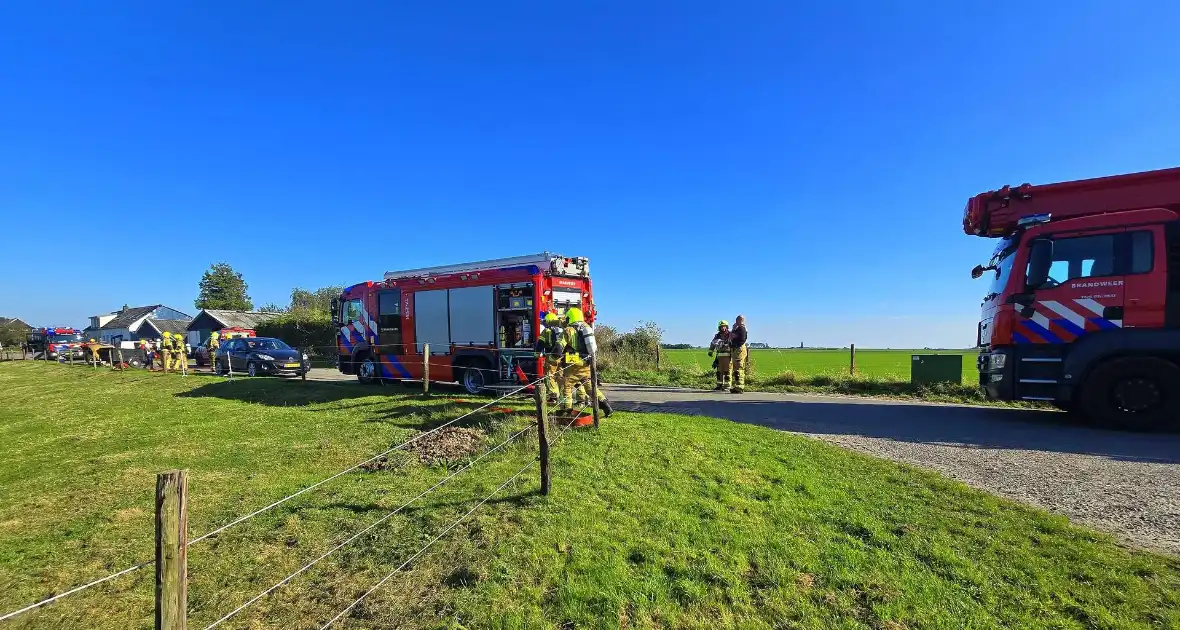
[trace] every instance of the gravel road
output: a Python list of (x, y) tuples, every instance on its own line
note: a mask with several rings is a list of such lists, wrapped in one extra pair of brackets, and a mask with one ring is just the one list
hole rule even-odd
[(1092, 429), (1068, 424), (1065, 415), (1057, 412), (1002, 409), (866, 399), (754, 393), (739, 395), (658, 387), (610, 385), (607, 393), (620, 409), (707, 415), (799, 433), (873, 455), (931, 469), (978, 488), (1062, 514), (1073, 520), (1113, 534), (1135, 545), (1180, 556), (1180, 434), (1139, 434)]

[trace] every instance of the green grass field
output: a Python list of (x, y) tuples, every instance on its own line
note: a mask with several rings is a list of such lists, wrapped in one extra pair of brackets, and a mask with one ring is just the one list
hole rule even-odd
[[(745, 385), (748, 390), (924, 399), (939, 402), (1028, 406), (1030, 403), (998, 403), (987, 399), (977, 383), (976, 351), (858, 350), (856, 356), (857, 372), (850, 375), (848, 350), (823, 350), (757, 349), (751, 351), (751, 370)], [(661, 350), (661, 367), (655, 370), (654, 357), (606, 356), (603, 360), (603, 378), (608, 382), (712, 389), (716, 382), (711, 366), (712, 360), (703, 349)], [(912, 384), (910, 378), (911, 355), (932, 353), (961, 356), (963, 364), (962, 379), (957, 383)]]
[[(539, 497), (535, 467), (511, 484), (333, 628), (863, 628), (896, 630), (926, 628), (1180, 628), (1180, 560), (1126, 549), (1105, 535), (1070, 525), (1066, 519), (975, 491), (936, 474), (879, 460), (787, 433), (700, 417), (617, 413), (598, 430), (574, 430), (561, 437), (553, 452), (554, 494)], [(0, 366), (0, 613), (152, 556), (153, 473), (178, 466), (190, 470), (190, 531), (195, 536), (384, 450), (481, 403), (444, 394), (429, 398), (347, 384), (126, 373), (18, 361)], [(427, 464), (407, 454), (343, 477), (189, 550), (189, 628), (201, 628), (434, 483), (466, 460)], [(535, 435), (499, 451), (220, 627), (233, 628), (318, 628), (536, 456)], [(150, 628), (153, 574), (150, 568), (67, 598), (0, 628)], [(492, 444), (530, 420), (510, 406), (462, 422)]]
[[(756, 371), (770, 375), (777, 374), (790, 370), (804, 376), (818, 374), (845, 374), (849, 372), (850, 354), (848, 349), (826, 350), (794, 349), (753, 349), (751, 355)], [(963, 356), (963, 373), (964, 383), (976, 380), (976, 350), (889, 350), (861, 349), (856, 352), (857, 372), (867, 376), (909, 381), (912, 354), (954, 354)], [(672, 365), (708, 370), (713, 362), (705, 349), (675, 349), (661, 351), (661, 361)]]

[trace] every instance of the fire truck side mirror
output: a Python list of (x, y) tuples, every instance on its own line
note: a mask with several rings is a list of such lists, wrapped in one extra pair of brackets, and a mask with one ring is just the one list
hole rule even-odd
[(1031, 242), (1028, 269), (1026, 280), (1026, 288), (1031, 290), (1039, 288), (1048, 282), (1050, 269), (1053, 260), (1054, 244), (1051, 239), (1039, 239)]
[(340, 320), (340, 314), (339, 310), (340, 302), (338, 298), (332, 298), (330, 305), (331, 313), (331, 320), (333, 325), (338, 327), (341, 325)]

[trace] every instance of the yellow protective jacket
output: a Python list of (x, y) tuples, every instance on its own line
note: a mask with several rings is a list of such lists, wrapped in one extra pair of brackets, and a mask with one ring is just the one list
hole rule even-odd
[(535, 350), (550, 358), (559, 358), (564, 353), (566, 346), (566, 341), (563, 328), (558, 327), (546, 327), (539, 336), (537, 341)]

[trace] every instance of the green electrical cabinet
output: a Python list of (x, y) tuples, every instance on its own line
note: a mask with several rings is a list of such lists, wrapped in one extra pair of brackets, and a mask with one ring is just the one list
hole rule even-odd
[(962, 382), (963, 372), (963, 359), (961, 354), (914, 354), (911, 360), (911, 383), (916, 385), (946, 382), (958, 384)]

